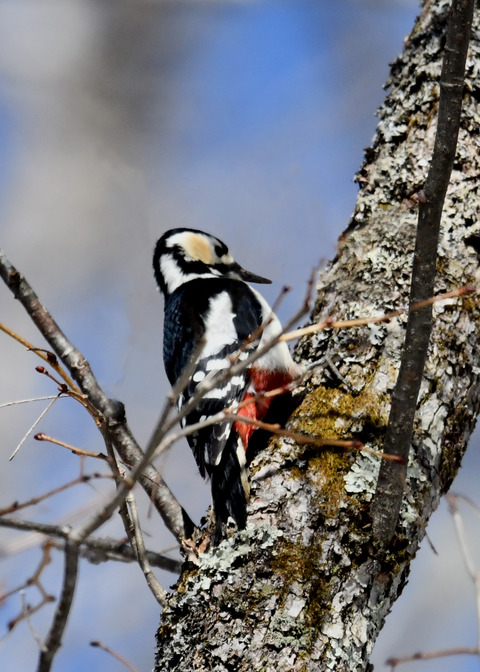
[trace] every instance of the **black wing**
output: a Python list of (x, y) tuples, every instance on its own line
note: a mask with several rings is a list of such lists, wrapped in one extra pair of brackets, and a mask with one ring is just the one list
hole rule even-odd
[[(205, 344), (195, 366), (189, 382), (179, 400), (180, 408), (194, 395), (199, 383), (230, 366), (230, 355), (236, 352), (262, 324), (262, 307), (250, 287), (242, 281), (224, 278), (194, 279), (178, 288), (168, 299), (165, 306), (165, 325), (169, 325), (164, 337), (164, 358), (167, 375), (173, 385), (192, 356), (197, 352), (201, 338), (205, 336)], [(228, 422), (222, 422), (202, 429), (187, 437), (202, 475), (211, 475), (215, 467), (221, 463), (224, 448), (229, 440), (229, 453), (233, 448), (233, 442), (229, 438), (232, 432), (232, 425)], [(242, 398), (248, 383), (247, 371), (245, 371), (221, 382), (203, 397), (182, 422), (182, 426), (199, 422), (223, 410)], [(240, 352), (239, 359), (245, 359), (250, 352)]]

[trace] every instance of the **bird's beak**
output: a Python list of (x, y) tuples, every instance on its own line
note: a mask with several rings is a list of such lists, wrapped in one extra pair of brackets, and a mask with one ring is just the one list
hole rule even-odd
[(253, 283), (266, 284), (271, 284), (272, 282), (271, 280), (257, 275), (250, 272), (245, 269), (238, 264), (235, 263), (234, 273), (240, 278), (245, 281)]

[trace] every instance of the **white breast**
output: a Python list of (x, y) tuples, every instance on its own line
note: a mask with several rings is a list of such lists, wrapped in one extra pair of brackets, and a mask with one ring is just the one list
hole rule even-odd
[[(286, 342), (279, 342), (257, 361), (260, 368), (272, 371), (289, 371), (292, 378), (296, 378), (300, 373), (300, 367), (293, 361)], [(261, 305), (262, 309), (262, 323), (264, 327), (260, 343), (260, 349), (262, 347), (281, 333), (282, 329), (281, 323), (267, 302), (261, 294), (252, 287), (251, 288)]]

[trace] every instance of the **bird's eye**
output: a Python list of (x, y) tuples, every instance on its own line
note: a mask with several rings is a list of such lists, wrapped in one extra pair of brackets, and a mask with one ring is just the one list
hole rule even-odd
[(214, 249), (215, 253), (218, 258), (220, 258), (225, 254), (225, 250), (221, 245), (217, 244)]

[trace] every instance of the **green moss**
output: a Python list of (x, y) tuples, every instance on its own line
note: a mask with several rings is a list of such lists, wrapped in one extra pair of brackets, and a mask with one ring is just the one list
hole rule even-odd
[(289, 647), (298, 652), (307, 651), (311, 648), (312, 642), (312, 635), (311, 628), (281, 611), (277, 611), (272, 618), (268, 634), (268, 643), (278, 650)]
[(276, 590), (274, 586), (269, 584), (263, 584), (260, 593), (262, 598), (267, 598), (271, 596), (272, 595), (276, 594)]
[(322, 539), (319, 535), (316, 542), (307, 547), (284, 540), (278, 544), (271, 559), (271, 567), (275, 573), (283, 577), (284, 581), (284, 589), (281, 598), (281, 606), (283, 607), (283, 600), (289, 593), (292, 582), (308, 583), (311, 587), (309, 592), (310, 600), (306, 610), (307, 624), (313, 620), (317, 621), (320, 613), (331, 604), (334, 594), (334, 590), (329, 579), (319, 573), (319, 559), (323, 556), (319, 547)]
[(345, 500), (345, 490), (344, 475), (351, 465), (356, 456), (356, 449), (345, 449), (341, 447), (329, 447), (327, 439), (338, 440), (359, 439), (360, 441), (378, 443), (382, 440), (387, 421), (388, 403), (376, 392), (370, 390), (371, 384), (367, 379), (361, 394), (354, 395), (335, 389), (320, 386), (307, 396), (291, 418), (290, 428), (298, 432), (327, 441), (323, 446), (311, 444), (297, 446), (295, 455), (296, 463), (290, 469), (291, 478), (308, 478), (315, 486), (319, 494), (319, 508), (323, 508), (326, 517), (334, 517)]
[(370, 390), (371, 381), (363, 380), (363, 391), (357, 395), (352, 395), (335, 388), (318, 387), (306, 397), (292, 417), (292, 424), (298, 429), (305, 432), (309, 431), (317, 436), (332, 438), (347, 438), (357, 431), (357, 426), (383, 427), (387, 421), (381, 396), (375, 391)]

